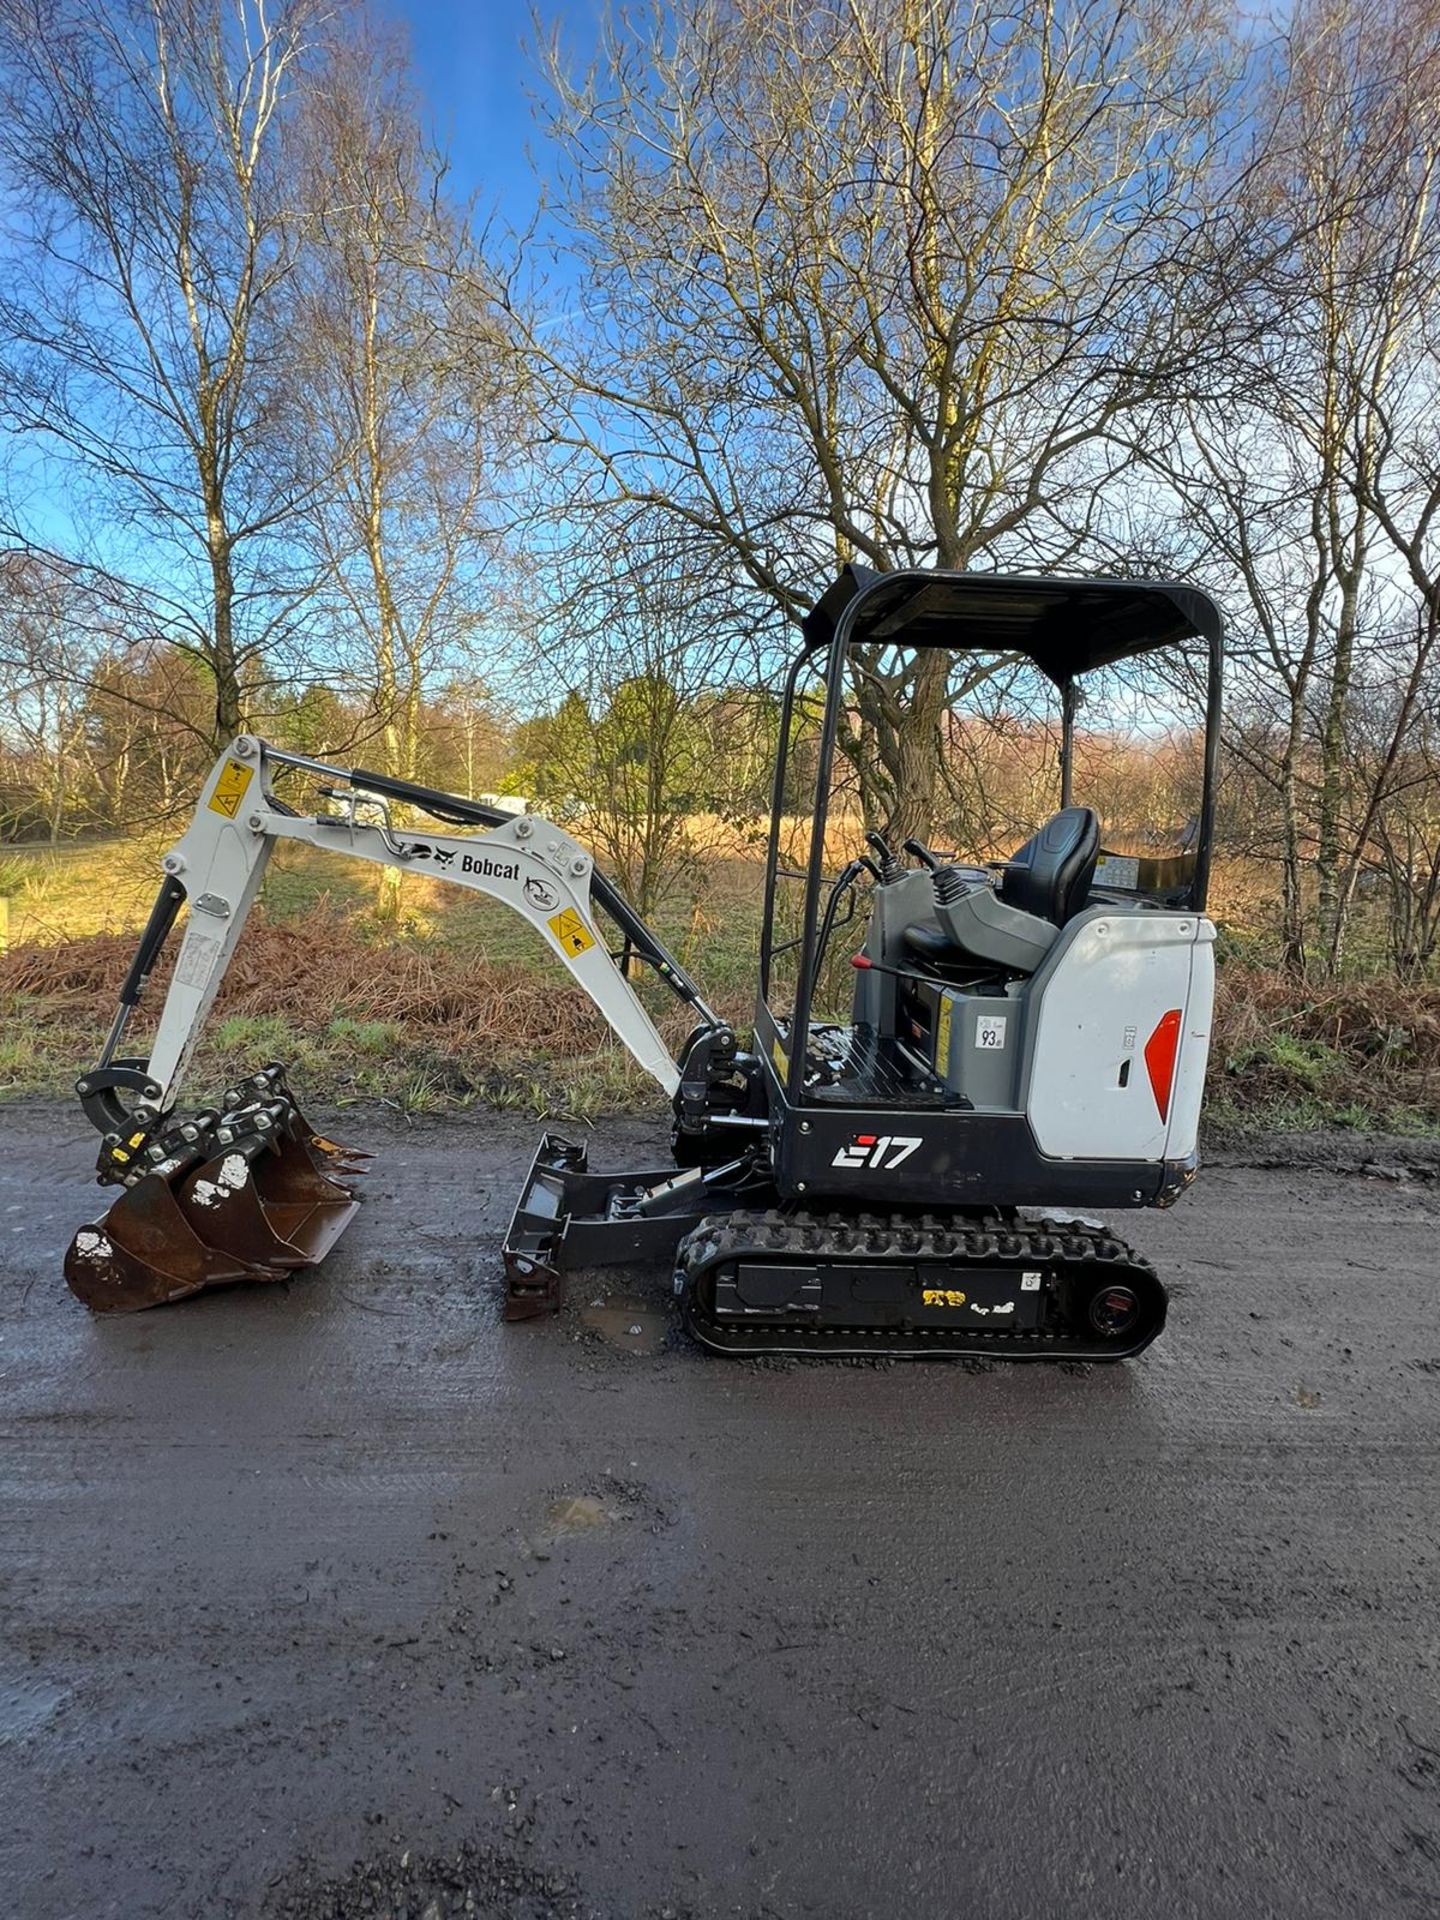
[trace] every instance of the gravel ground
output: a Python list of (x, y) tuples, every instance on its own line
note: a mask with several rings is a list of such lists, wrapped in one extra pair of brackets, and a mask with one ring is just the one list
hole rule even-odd
[[(1173, 1288), (1169, 1330), (1139, 1362), (1117, 1368), (723, 1363), (674, 1337), (662, 1274), (580, 1279), (561, 1320), (508, 1329), (499, 1322), (498, 1242), (538, 1129), (485, 1113), (409, 1127), (378, 1113), (337, 1118), (335, 1130), (380, 1151), (367, 1207), (324, 1269), (286, 1286), (219, 1294), (123, 1321), (91, 1320), (60, 1283), (63, 1245), (94, 1208), (91, 1137), (67, 1109), (35, 1103), (0, 1109), (0, 1912), (32, 1920), (213, 1916), (697, 1920), (702, 1916), (1060, 1917), (1434, 1914), (1440, 1907), (1440, 1635), (1435, 1612), (1440, 1511), (1440, 1189), (1434, 1153), (1349, 1139), (1223, 1155), (1173, 1213), (1120, 1221)], [(658, 1130), (618, 1121), (591, 1148), (597, 1167), (657, 1158)]]

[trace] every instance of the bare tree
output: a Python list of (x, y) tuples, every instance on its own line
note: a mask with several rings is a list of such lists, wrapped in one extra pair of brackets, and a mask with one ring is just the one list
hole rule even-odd
[(1427, 609), (1420, 611), (1418, 632), (1401, 633), (1366, 649), (1359, 664), (1345, 728), (1344, 751), (1349, 777), (1346, 796), (1353, 808), (1342, 822), (1341, 901), (1347, 919), (1363, 888), (1373, 895), (1375, 882), (1382, 882), (1388, 905), (1389, 960), (1402, 977), (1420, 974), (1434, 956), (1440, 929), (1440, 625)]
[[(1122, 429), (1129, 416), (1190, 364), (1204, 320), (1183, 278), (1191, 239), (1200, 221), (1226, 75), (1218, 10), (1203, 0), (1031, 0), (1001, 8), (949, 0), (684, 0), (608, 15), (595, 68), (577, 80), (552, 48), (557, 133), (570, 160), (562, 211), (577, 317), (567, 328), (544, 299), (528, 324), (528, 348), (545, 387), (566, 513), (663, 510), (702, 555), (775, 617), (798, 620), (841, 560), (873, 565), (1074, 564), (1128, 455)], [(903, 834), (929, 826), (940, 765), (940, 720), (950, 688), (934, 655), (916, 661), (898, 685), (860, 674), (868, 800)]]
[(732, 708), (755, 677), (755, 654), (726, 606), (727, 585), (695, 575), (666, 515), (655, 513), (629, 523), (625, 538), (596, 549), (584, 538), (552, 553), (543, 598), (537, 585), (530, 628), (533, 662), (516, 683), (541, 716), (518, 730), (516, 777), (531, 795), (550, 805), (584, 810), (586, 834), (643, 914), (651, 912), (669, 886), (696, 873), (695, 816), (724, 810), (733, 769), (717, 764), (727, 750), (725, 718), (716, 697), (727, 693)]
[(437, 672), (471, 669), (477, 628), (489, 603), (496, 484), (516, 437), (506, 367), (490, 333), (470, 329), (466, 352), (457, 351), (455, 313), (462, 290), (478, 283), (467, 213), (446, 201), (446, 162), (426, 144), (397, 37), (358, 24), (306, 108), (306, 180), (317, 244), (305, 263), (294, 353), (304, 372), (306, 426), (319, 480), (306, 522), (353, 643), (342, 659), (344, 678), (364, 695), (391, 769), (410, 778), (417, 772), (424, 687)]
[(86, 771), (83, 750), (86, 714), (83, 688), (95, 653), (95, 637), (80, 617), (78, 583), (64, 570), (23, 552), (13, 551), (0, 556), (0, 693), (4, 693), (0, 738), (25, 765), (25, 778), (14, 781), (6, 810), (13, 827), (41, 828), (54, 846), (70, 824)]
[(301, 238), (289, 208), (287, 138), (293, 100), (323, 16), (321, 0), (3, 0), (0, 13), (0, 153), (19, 230), (0, 302), (0, 345), (7, 367), (3, 407), (9, 423), (53, 451), (71, 483), (87, 481), (103, 528), (99, 550), (113, 562), (122, 548), (145, 555), (153, 614), (171, 641), (202, 661), (214, 684), (214, 736), (224, 739), (242, 727), (250, 673), (294, 608), (282, 535), (298, 499), (278, 330)]
[(1431, 5), (1364, 5), (1354, 0), (1312, 0), (1296, 10), (1287, 28), (1289, 98), (1278, 124), (1276, 175), (1297, 208), (1322, 211), (1320, 219), (1298, 219), (1294, 263), (1309, 294), (1293, 304), (1290, 321), (1298, 354), (1314, 351), (1311, 379), (1298, 383), (1296, 415), (1316, 456), (1320, 486), (1316, 496), (1330, 568), (1333, 629), (1319, 730), (1320, 780), (1316, 822), (1318, 929), (1324, 963), (1333, 971), (1341, 959), (1349, 891), (1343, 869), (1343, 818), (1347, 800), (1346, 731), (1376, 528), (1371, 495), (1385, 449), (1394, 384), (1432, 300), (1440, 234), (1435, 217), (1440, 131), (1440, 10)]
[[(1434, 286), (1437, 238), (1434, 208), (1438, 15), (1420, 32), (1414, 6), (1346, 0), (1303, 0), (1280, 19), (1253, 77), (1255, 145), (1237, 189), (1235, 242), (1214, 259), (1213, 286), (1223, 352), (1148, 449), (1180, 487), (1192, 542), (1190, 563), (1244, 605), (1232, 651), (1230, 749), (1273, 790), (1283, 893), (1282, 956), (1292, 971), (1340, 966), (1348, 912), (1369, 829), (1384, 799), (1384, 755), (1372, 763), (1382, 784), (1362, 790), (1351, 747), (1351, 707), (1378, 649), (1393, 684), (1395, 641), (1419, 645), (1399, 680), (1423, 681), (1426, 621), (1411, 618), (1417, 574), (1377, 554), (1385, 523), (1381, 477), (1394, 471), (1392, 415), (1407, 393)], [(1410, 713), (1402, 700), (1395, 743), (1403, 740)], [(1314, 875), (1313, 926), (1307, 882)]]

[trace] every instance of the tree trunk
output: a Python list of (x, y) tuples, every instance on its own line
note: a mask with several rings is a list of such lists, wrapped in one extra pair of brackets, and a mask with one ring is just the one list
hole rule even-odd
[(924, 651), (917, 657), (909, 705), (895, 743), (896, 785), (885, 834), (897, 848), (907, 837), (926, 841), (934, 824), (936, 791), (940, 776), (943, 747), (942, 723), (946, 711), (949, 680), (949, 654), (942, 649)]
[(1325, 971), (1333, 975), (1341, 963), (1347, 914), (1340, 881), (1340, 831), (1345, 788), (1345, 726), (1353, 674), (1357, 613), (1357, 576), (1347, 573), (1343, 582), (1334, 661), (1321, 738), (1321, 785), (1318, 808), (1316, 858), (1318, 931), (1321, 960)]
[(1302, 739), (1303, 705), (1299, 698), (1294, 698), (1292, 707), (1284, 758), (1281, 765), (1280, 784), (1283, 819), (1281, 958), (1282, 969), (1293, 978), (1304, 979), (1306, 963), (1300, 815), (1296, 784), (1296, 767)]
[(210, 663), (214, 678), (215, 706), (215, 733), (213, 744), (217, 752), (244, 729), (244, 701), (235, 647), (233, 622), (235, 589), (230, 547), (218, 507), (212, 507), (207, 517), (207, 543), (212, 583), (212, 630), (210, 646)]

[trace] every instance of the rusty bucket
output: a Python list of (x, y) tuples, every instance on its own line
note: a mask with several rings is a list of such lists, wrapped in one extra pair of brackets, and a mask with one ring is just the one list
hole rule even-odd
[(338, 1147), (314, 1133), (287, 1095), (272, 1083), (264, 1090), (272, 1097), (218, 1115), (191, 1146), (137, 1177), (101, 1220), (78, 1231), (66, 1255), (65, 1277), (73, 1293), (95, 1313), (140, 1311), (212, 1288), (248, 1281), (274, 1281), (322, 1261), (358, 1209), (359, 1202), (340, 1176), (356, 1173), (365, 1155)]

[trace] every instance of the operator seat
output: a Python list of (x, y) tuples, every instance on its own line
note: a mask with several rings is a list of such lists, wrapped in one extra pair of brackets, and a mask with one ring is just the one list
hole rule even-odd
[(1053, 922), (1058, 931), (1083, 905), (1092, 886), (1100, 848), (1099, 818), (1090, 807), (1070, 806), (1057, 813), (1006, 862), (999, 890), (1000, 898), (1010, 906)]
[(1032, 973), (1058, 937), (1062, 927), (1083, 907), (1093, 882), (1100, 846), (1099, 818), (1091, 808), (1071, 806), (1059, 811), (1006, 862), (998, 890), (968, 877), (958, 868), (941, 868), (933, 875), (935, 926), (915, 925), (905, 929), (904, 942), (915, 956), (940, 966), (983, 965), (1014, 973)]

